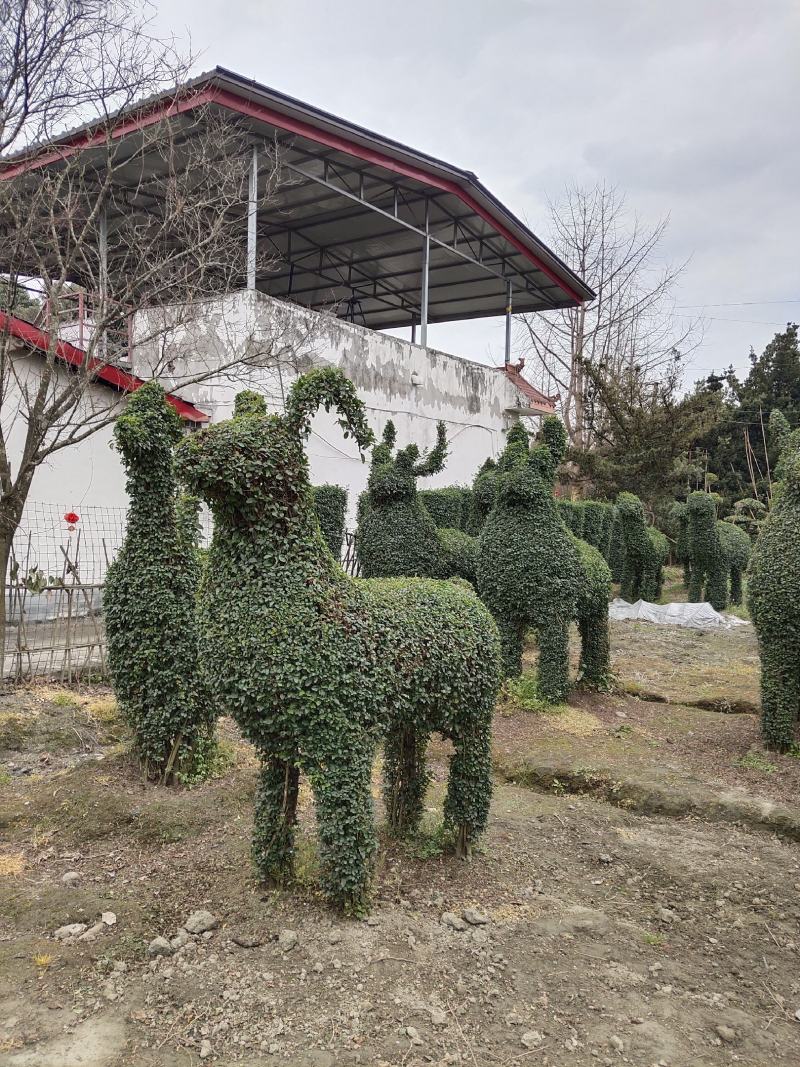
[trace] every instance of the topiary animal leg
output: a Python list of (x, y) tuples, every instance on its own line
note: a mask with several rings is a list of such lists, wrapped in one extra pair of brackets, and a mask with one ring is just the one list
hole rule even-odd
[(554, 618), (538, 630), (539, 655), (538, 672), (538, 693), (542, 700), (552, 703), (561, 703), (569, 690), (568, 623), (560, 619)]
[(255, 799), (255, 816), (252, 849), (254, 864), (261, 879), (270, 882), (282, 883), (290, 876), (292, 867), (294, 831), (299, 784), (299, 767), (283, 760), (269, 758), (262, 764)]
[(384, 745), (384, 778), (383, 793), (389, 827), (394, 834), (401, 835), (415, 831), (419, 825), (423, 811), (425, 794), (430, 778), (426, 765), (425, 756), (429, 734), (407, 726), (399, 726), (388, 732)]
[(760, 642), (761, 672), (762, 733), (766, 746), (779, 751), (787, 751), (794, 742), (795, 726), (800, 708), (800, 658), (795, 648), (788, 648), (773, 639)]
[(450, 735), (455, 750), (450, 762), (447, 793), (444, 805), (444, 821), (446, 829), (455, 834), (455, 853), (460, 858), (469, 858), (472, 846), (485, 828), (488, 818), (492, 789), (491, 764), (491, 708), (486, 713), (476, 727), (471, 723), (470, 733)]
[(500, 633), (503, 658), (504, 672), (507, 677), (514, 677), (522, 674), (522, 661), (523, 643), (526, 627), (517, 620), (494, 616)]
[(732, 566), (730, 570), (730, 603), (733, 605), (741, 605), (743, 594), (742, 579), (742, 572), (740, 568)]
[(348, 736), (344, 730), (332, 730), (337, 742), (336, 750), (319, 760), (311, 775), (315, 799), (320, 842), (321, 886), (327, 897), (350, 914), (361, 914), (367, 909), (373, 857), (376, 849), (373, 805), (370, 786), (374, 749), (370, 737), (363, 735)]
[(707, 600), (716, 611), (723, 611), (727, 608), (728, 596), (728, 577), (729, 571), (727, 563), (719, 563), (709, 574), (706, 589)]
[(692, 565), (691, 574), (688, 589), (688, 598), (689, 602), (698, 603), (702, 601), (703, 597), (703, 590), (705, 575), (704, 570), (698, 565)]
[(579, 620), (579, 629), (581, 640), (581, 667), (584, 681), (596, 686), (605, 686), (608, 680), (610, 655), (608, 617), (607, 608)]

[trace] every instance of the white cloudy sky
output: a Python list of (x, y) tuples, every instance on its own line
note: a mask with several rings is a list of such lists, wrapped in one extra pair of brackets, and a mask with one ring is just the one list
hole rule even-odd
[[(704, 340), (694, 355), (689, 380), (730, 363), (745, 369), (750, 346), (760, 349), (786, 320), (800, 318), (800, 121), (800, 0), (471, 0), (279, 0), (157, 0), (159, 28), (191, 39), (199, 71), (219, 64), (475, 172), (487, 186), (546, 240), (546, 197), (557, 197), (566, 183), (605, 180), (625, 191), (629, 204), (648, 222), (671, 216), (663, 257), (676, 262), (691, 257), (678, 294), (679, 305), (707, 305)], [(483, 360), (502, 358), (503, 323), (491, 320), (431, 327), (430, 344)], [(694, 316), (701, 308), (685, 307), (675, 313)]]

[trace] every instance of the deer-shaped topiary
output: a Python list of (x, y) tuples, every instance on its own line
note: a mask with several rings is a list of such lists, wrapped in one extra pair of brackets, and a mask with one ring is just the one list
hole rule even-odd
[(548, 416), (543, 422), (540, 443), (530, 450), (528, 434), (519, 423), (511, 428), (497, 468), (498, 493), (495, 506), (487, 518), (478, 541), (477, 579), (479, 593), (494, 615), (502, 638), (506, 675), (520, 674), (523, 642), (527, 630), (536, 630), (539, 647), (538, 689), (541, 699), (556, 703), (564, 700), (569, 688), (568, 630), (571, 620), (578, 620), (582, 643), (581, 671), (586, 681), (599, 686), (607, 682), (609, 654), (608, 635), (608, 600), (611, 579), (608, 567), (598, 549), (576, 538), (563, 524), (553, 494), (556, 471), (566, 449), (566, 433), (559, 419)]
[(691, 566), (688, 588), (689, 600), (694, 603), (705, 599), (718, 611), (724, 611), (730, 602), (738, 605), (742, 599), (742, 578), (749, 560), (751, 543), (747, 533), (731, 523), (718, 520), (714, 495), (703, 491), (690, 493), (687, 504), (688, 522), (688, 548)]
[[(782, 751), (791, 750), (796, 741), (797, 720), (800, 713), (800, 430), (789, 431), (788, 426), (777, 442), (780, 449), (772, 506), (760, 529), (748, 567), (748, 605), (758, 637), (761, 665), (762, 733), (768, 747)], [(776, 420), (770, 419), (771, 431)]]
[(437, 423), (437, 444), (423, 457), (415, 443), (395, 451), (396, 429), (390, 420), (385, 427), (382, 440), (373, 450), (367, 500), (357, 534), (358, 554), (362, 574), (366, 577), (414, 576), (445, 578), (459, 577), (475, 583), (475, 540), (459, 529), (439, 528), (419, 498), (416, 485), (418, 478), (430, 476), (443, 470), (447, 455), (447, 440), (444, 422)]
[(621, 555), (620, 596), (631, 603), (640, 599), (650, 602), (656, 602), (661, 595), (663, 585), (664, 569), (669, 553), (669, 544), (664, 534), (647, 524), (643, 504), (639, 497), (629, 492), (622, 492), (617, 496), (616, 507), (619, 524), (620, 547)]
[(110, 670), (120, 709), (132, 730), (135, 750), (148, 774), (167, 782), (176, 772), (187, 778), (197, 777), (205, 771), (213, 742), (215, 710), (205, 694), (199, 673), (196, 599), (200, 568), (195, 539), (198, 524), (196, 506), (186, 499), (176, 513), (176, 484), (173, 468), (173, 450), (182, 435), (180, 418), (168, 402), (161, 386), (153, 382), (142, 385), (130, 398), (125, 412), (117, 419), (113, 434), (127, 474), (127, 489), (130, 500), (125, 537), (117, 557), (108, 569), (104, 591), (104, 608)]
[(366, 909), (375, 844), (371, 776), (376, 741), (386, 736), (384, 791), (391, 828), (402, 833), (419, 822), (427, 777), (424, 765), (425, 744), (432, 730), (447, 736), (454, 746), (443, 816), (460, 854), (465, 855), (486, 824), (491, 790), (491, 717), (500, 675), (499, 637), (489, 612), (464, 585), (423, 579), (365, 580), (349, 578), (329, 553), (315, 516), (304, 446), (317, 407), (338, 408), (341, 425), (363, 450), (373, 439), (354, 387), (337, 368), (315, 369), (294, 382), (283, 416), (246, 410), (183, 441), (178, 451), (179, 470), (186, 484), (208, 502), (215, 519), (201, 599), (201, 649), (214, 695), (258, 750), (263, 763), (257, 792), (253, 854), (262, 878), (281, 881), (291, 872), (295, 815), (300, 771), (308, 775), (316, 800), (322, 886), (329, 898), (354, 914)]

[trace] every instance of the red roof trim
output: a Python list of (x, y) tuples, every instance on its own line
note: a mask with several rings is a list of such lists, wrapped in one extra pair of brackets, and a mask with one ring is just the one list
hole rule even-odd
[[(321, 130), (309, 123), (287, 116), (276, 110), (243, 98), (228, 90), (210, 85), (194, 91), (182, 99), (176, 96), (125, 120), (111, 130), (110, 137), (117, 139), (130, 132), (153, 124), (162, 118), (183, 113), (207, 103), (216, 103), (240, 114), (263, 121), (321, 144), (455, 195), (468, 207), (496, 229), (504, 238), (572, 299), (579, 303), (586, 299), (574, 290), (456, 182), (403, 163), (381, 152), (360, 145), (336, 134)], [(101, 144), (110, 134), (106, 129), (84, 131), (50, 151), (0, 169), (0, 181), (26, 171), (57, 162), (73, 151)]]
[[(0, 331), (4, 331), (43, 353), (50, 351), (50, 335), (24, 320), (0, 311)], [(144, 384), (144, 380), (117, 367), (93, 358), (88, 368), (96, 374), (96, 380), (107, 384), (124, 392), (133, 392)], [(197, 423), (210, 422), (210, 416), (174, 394), (166, 393), (167, 400), (183, 419)], [(58, 340), (55, 347), (55, 356), (63, 362), (75, 367), (83, 366), (86, 356), (84, 351), (63, 340)]]
[(520, 360), (519, 364), (507, 364), (496, 369), (504, 372), (509, 381), (531, 402), (530, 407), (543, 414), (554, 414), (556, 409), (555, 403), (559, 396), (548, 397), (523, 378), (520, 372), (524, 364), (524, 360)]

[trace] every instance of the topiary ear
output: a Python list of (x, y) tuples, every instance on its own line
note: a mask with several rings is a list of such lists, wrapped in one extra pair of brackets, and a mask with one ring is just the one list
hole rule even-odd
[(259, 394), (251, 390), (244, 390), (237, 394), (234, 401), (233, 418), (253, 416), (261, 417), (267, 415), (267, 408), (265, 398)]
[(444, 421), (438, 421), (437, 426), (437, 440), (436, 444), (420, 463), (416, 464), (413, 469), (413, 474), (418, 477), (430, 476), (441, 471), (444, 467), (447, 456), (447, 444), (446, 427)]
[(289, 393), (286, 406), (285, 420), (290, 429), (301, 438), (307, 437), (310, 432), (312, 417), (321, 405), (327, 412), (333, 407), (339, 411), (342, 417), (337, 420), (346, 437), (353, 436), (362, 452), (374, 442), (374, 435), (366, 420), (364, 404), (358, 397), (352, 382), (336, 367), (316, 368), (297, 379)]

